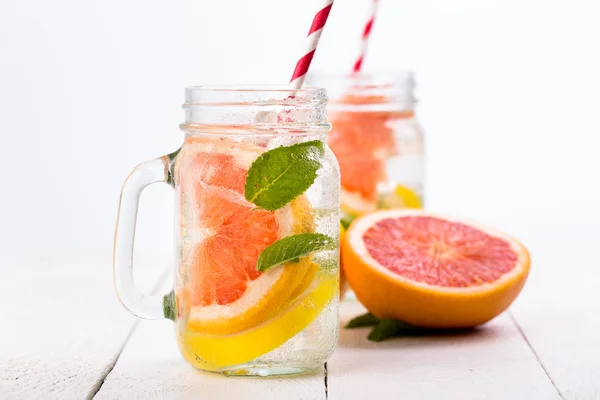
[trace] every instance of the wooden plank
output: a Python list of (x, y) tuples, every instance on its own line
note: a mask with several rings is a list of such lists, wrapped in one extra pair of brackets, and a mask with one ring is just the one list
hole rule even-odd
[(4, 323), (0, 333), (0, 399), (82, 399), (93, 395), (112, 366), (132, 329), (135, 320), (117, 301), (112, 285), (111, 265), (109, 258), (106, 263), (83, 260), (40, 260), (36, 262), (2, 262), (0, 281), (0, 302), (3, 306), (2, 315)]
[[(591, 243), (597, 239), (596, 229), (587, 236), (569, 232), (567, 227), (564, 237), (533, 244), (534, 263), (529, 281), (520, 297), (511, 309), (513, 316), (554, 384), (565, 399), (600, 399), (600, 292), (597, 285), (600, 280), (600, 257), (597, 253), (597, 244)], [(583, 243), (586, 237), (590, 239), (590, 243)], [(578, 236), (582, 240), (572, 240)]]
[(99, 400), (120, 399), (236, 399), (326, 399), (323, 368), (312, 374), (293, 377), (267, 378), (225, 377), (219, 374), (199, 371), (188, 365), (181, 357), (177, 348), (172, 321), (142, 321), (136, 328), (113, 369), (102, 386), (95, 399)]
[[(546, 375), (533, 353), (508, 315), (502, 315), (484, 327), (468, 333), (408, 338), (396, 338), (376, 344), (367, 340), (368, 328), (348, 330), (342, 329), (337, 351), (327, 365), (329, 399), (397, 398), (418, 399), (557, 399), (559, 395)], [(343, 306), (342, 323), (365, 311), (358, 303)]]

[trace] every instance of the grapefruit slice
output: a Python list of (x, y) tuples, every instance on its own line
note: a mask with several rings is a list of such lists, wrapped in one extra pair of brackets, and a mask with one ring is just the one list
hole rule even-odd
[(189, 326), (196, 331), (206, 334), (230, 334), (256, 326), (274, 315), (288, 304), (297, 289), (302, 292), (308, 285), (318, 267), (306, 256), (298, 262), (271, 269), (263, 273), (256, 270), (256, 262), (261, 252), (269, 245), (283, 237), (293, 234), (314, 231), (314, 221), (312, 209), (305, 196), (299, 197), (283, 208), (274, 212), (259, 209), (243, 197), (246, 174), (251, 164), (265, 149), (243, 144), (226, 139), (188, 138), (178, 158), (178, 170), (182, 218), (185, 224), (181, 234), (183, 246), (181, 286), (179, 297), (189, 317)]
[(476, 224), (458, 219), (444, 217), (418, 210), (391, 210), (376, 212), (356, 219), (346, 233), (345, 242), (342, 247), (342, 257), (345, 276), (357, 297), (378, 318), (395, 318), (416, 326), (438, 328), (460, 328), (480, 325), (495, 317), (507, 308), (517, 296), (526, 281), (530, 265), (529, 253), (522, 244), (505, 234)]
[(377, 185), (385, 180), (386, 176), (385, 169), (386, 149), (393, 137), (392, 132), (381, 124), (382, 118), (371, 118), (368, 113), (347, 112), (335, 114), (331, 117), (332, 129), (328, 136), (328, 143), (339, 163), (341, 174), (341, 186), (342, 190), (341, 201), (342, 208), (345, 212), (356, 215), (371, 211), (376, 208), (377, 196)]
[[(328, 136), (328, 143), (335, 155), (340, 166), (342, 191), (341, 198), (341, 207), (344, 212), (353, 215), (360, 215), (375, 210), (377, 205), (377, 186), (386, 181), (386, 159), (398, 153), (396, 142), (394, 136), (394, 122), (399, 119), (405, 119), (413, 116), (412, 112), (394, 111), (371, 111), (345, 111), (330, 113), (332, 129)], [(388, 101), (384, 96), (345, 96), (339, 103), (346, 105), (367, 105), (382, 104)]]

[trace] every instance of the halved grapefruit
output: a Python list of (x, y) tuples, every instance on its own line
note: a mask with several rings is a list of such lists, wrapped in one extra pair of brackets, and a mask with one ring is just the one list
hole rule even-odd
[(416, 326), (438, 328), (458, 328), (475, 326), (485, 323), (505, 310), (517, 296), (526, 281), (530, 265), (529, 254), (525, 247), (516, 240), (498, 231), (459, 219), (445, 217), (418, 210), (391, 210), (376, 212), (356, 219), (347, 231), (342, 251), (343, 268), (346, 278), (358, 298), (370, 312), (380, 318), (395, 318)]
[(178, 299), (188, 316), (188, 328), (203, 334), (231, 334), (259, 325), (285, 307), (297, 293), (304, 291), (311, 281), (318, 267), (308, 256), (298, 262), (271, 269), (263, 273), (256, 270), (256, 262), (261, 252), (272, 243), (287, 235), (314, 231), (314, 217), (310, 204), (305, 196), (300, 196), (283, 208), (274, 212), (258, 209), (244, 198), (244, 187), (246, 175), (251, 164), (265, 149), (236, 142), (228, 139), (188, 138), (178, 158), (179, 193), (182, 216), (182, 273)]

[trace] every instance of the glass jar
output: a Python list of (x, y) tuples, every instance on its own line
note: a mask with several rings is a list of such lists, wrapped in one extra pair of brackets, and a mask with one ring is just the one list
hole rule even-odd
[[(299, 373), (319, 367), (330, 357), (338, 337), (339, 279), (339, 171), (337, 161), (325, 141), (329, 126), (326, 116), (326, 93), (324, 89), (311, 88), (295, 90), (268, 87), (240, 88), (218, 87), (192, 87), (186, 89), (184, 143), (176, 152), (139, 165), (123, 185), (115, 241), (114, 273), (117, 293), (124, 306), (140, 318), (167, 318), (174, 320), (179, 348), (184, 358), (196, 368), (232, 375), (273, 375)], [(142, 295), (134, 288), (132, 276), (132, 252), (138, 199), (141, 189), (154, 182), (166, 182), (174, 188), (176, 199), (176, 268), (173, 291), (165, 296)]]
[(351, 74), (347, 75), (319, 74), (309, 76), (309, 83), (327, 88), (329, 95), (328, 113), (332, 128), (328, 136), (328, 142), (339, 162), (341, 173), (341, 199), (342, 221), (346, 226), (356, 216), (379, 209), (398, 208), (421, 208), (423, 203), (424, 169), (424, 142), (422, 130), (415, 116), (414, 80), (412, 72), (398, 73)]

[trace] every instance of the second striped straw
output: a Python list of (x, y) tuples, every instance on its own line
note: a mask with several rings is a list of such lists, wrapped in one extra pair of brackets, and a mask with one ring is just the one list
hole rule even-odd
[(353, 73), (357, 73), (361, 70), (364, 59), (366, 52), (368, 43), (378, 8), (379, 0), (372, 0), (372, 4), (370, 14), (363, 31), (361, 43), (360, 52), (358, 57), (353, 66)]

